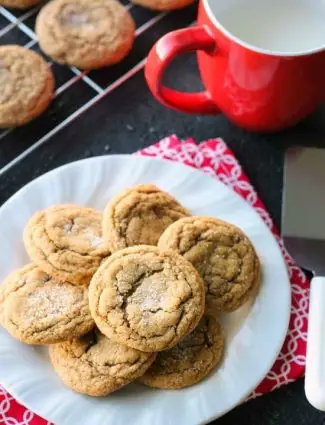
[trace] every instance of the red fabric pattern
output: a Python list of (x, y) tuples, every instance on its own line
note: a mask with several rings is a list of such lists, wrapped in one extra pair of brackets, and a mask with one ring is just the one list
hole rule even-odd
[[(166, 138), (158, 143), (139, 152), (139, 155), (163, 158), (169, 160), (178, 161), (195, 168), (199, 169), (229, 186), (246, 200), (259, 214), (273, 233), (279, 244), (287, 263), (290, 276), (292, 292), (292, 300), (291, 315), (288, 333), (282, 349), (273, 367), (249, 398), (255, 397), (271, 391), (295, 380), (304, 375), (305, 365), (309, 295), (309, 283), (304, 273), (294, 262), (285, 249), (272, 220), (234, 155), (222, 139), (212, 139), (197, 145), (193, 138), (182, 141), (173, 135)], [(0, 424), (9, 425), (49, 425), (51, 424), (19, 404), (4, 388), (0, 386)]]

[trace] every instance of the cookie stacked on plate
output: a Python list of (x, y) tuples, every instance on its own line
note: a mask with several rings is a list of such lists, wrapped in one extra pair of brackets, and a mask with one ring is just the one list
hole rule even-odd
[(0, 323), (15, 337), (28, 344), (49, 344), (50, 357), (55, 370), (65, 384), (76, 391), (95, 396), (105, 395), (137, 379), (145, 385), (160, 388), (182, 388), (197, 383), (210, 373), (221, 361), (224, 349), (224, 335), (218, 320), (219, 313), (233, 311), (241, 306), (258, 289), (260, 273), (259, 262), (251, 243), (241, 230), (223, 221), (212, 218), (194, 217), (171, 196), (152, 185), (138, 185), (119, 194), (109, 202), (103, 214), (90, 208), (83, 208), (73, 205), (59, 205), (35, 214), (25, 228), (24, 243), (32, 263), (12, 273), (0, 287)]

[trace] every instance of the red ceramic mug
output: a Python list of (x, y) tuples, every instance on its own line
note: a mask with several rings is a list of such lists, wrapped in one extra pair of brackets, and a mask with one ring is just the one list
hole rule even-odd
[[(163, 104), (182, 112), (198, 114), (211, 114), (223, 113), (232, 121), (243, 128), (253, 131), (276, 131), (292, 126), (310, 114), (325, 98), (325, 21), (322, 20), (325, 13), (325, 7), (322, 0), (301, 0), (290, 5), (295, 0), (200, 0), (198, 18), (196, 26), (172, 32), (162, 37), (154, 46), (149, 54), (145, 70), (146, 79), (153, 95)], [(162, 83), (162, 77), (168, 65), (178, 54), (196, 50), (201, 77), (206, 90), (198, 93), (184, 93), (165, 87)]]

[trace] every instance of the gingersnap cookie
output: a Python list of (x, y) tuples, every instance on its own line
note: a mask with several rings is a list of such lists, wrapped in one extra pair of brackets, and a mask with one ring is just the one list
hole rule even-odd
[(0, 0), (0, 6), (4, 6), (4, 7), (21, 9), (28, 8), (41, 2), (41, 0)]
[(158, 353), (156, 359), (153, 364), (143, 376), (138, 381), (150, 387), (165, 389), (179, 389), (193, 385), (201, 381), (213, 370), (219, 365), (223, 357), (225, 341), (223, 331), (217, 320), (211, 316), (204, 316), (196, 328), (171, 349)]
[(41, 114), (48, 106), (53, 96), (54, 86), (54, 77), (49, 67), (43, 58), (34, 52), (25, 48), (14, 45), (0, 46), (0, 128), (13, 127), (22, 125), (32, 120)]
[(113, 342), (99, 332), (94, 330), (88, 334), (75, 339), (50, 346), (49, 351), (51, 361), (56, 372), (62, 380), (64, 384), (76, 391), (82, 393), (92, 396), (104, 396), (126, 385), (144, 374), (156, 357), (156, 353), (145, 353), (123, 345)]
[(195, 1), (193, 0), (131, 0), (134, 4), (157, 11), (164, 11), (180, 9), (185, 7), (193, 3)]
[(92, 279), (89, 288), (89, 300), (91, 313), (99, 329), (112, 340), (145, 352), (158, 351), (170, 348), (174, 345), (197, 325), (203, 313), (205, 297), (204, 285), (197, 272), (191, 264), (178, 254), (172, 251), (164, 251), (152, 246), (136, 246), (119, 251), (114, 254), (103, 263)]
[(195, 216), (182, 219), (170, 226), (161, 236), (158, 245), (160, 249), (173, 249), (194, 265), (205, 283), (206, 291), (206, 306), (209, 312), (213, 313), (221, 311), (230, 312), (235, 310), (242, 306), (258, 287), (260, 280), (260, 264), (253, 246), (245, 234), (238, 228), (221, 220), (213, 218)]
[(75, 66), (79, 68), (94, 69), (115, 64), (121, 61), (131, 50), (135, 36), (135, 24), (131, 16), (124, 6), (115, 0), (52, 0), (42, 9), (37, 18), (36, 25), (36, 31), (41, 49), (56, 62)]
[(147, 185), (140, 184), (132, 188), (127, 189), (112, 199), (108, 204), (103, 215), (103, 230), (104, 236), (112, 252), (131, 246), (140, 245), (156, 245), (160, 236), (167, 227), (178, 219), (188, 216), (189, 212), (184, 208), (171, 196), (167, 193), (162, 191), (154, 185), (149, 184)]
[(73, 205), (59, 205), (44, 210), (35, 214), (28, 223), (24, 232), (24, 242), (27, 252), (32, 260), (43, 270), (60, 281), (78, 284), (88, 284), (90, 279), (97, 269), (103, 259), (109, 255), (109, 250), (102, 236), (102, 228), (101, 226), (102, 214), (91, 208), (83, 208)]
[(88, 288), (84, 286), (76, 286), (69, 283), (63, 283), (59, 282), (44, 272), (34, 264), (29, 264), (10, 274), (0, 286), (0, 323), (14, 337), (28, 344), (52, 344), (83, 335), (91, 330), (94, 326), (94, 322), (90, 314), (88, 303)]

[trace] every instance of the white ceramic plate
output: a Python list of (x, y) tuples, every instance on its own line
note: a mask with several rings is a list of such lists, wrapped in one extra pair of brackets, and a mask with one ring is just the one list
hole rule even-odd
[(15, 340), (4, 330), (0, 328), (0, 374), (1, 384), (27, 407), (58, 425), (182, 425), (201, 424), (220, 416), (241, 402), (257, 385), (267, 373), (278, 355), (286, 334), (290, 310), (290, 286), (285, 264), (276, 241), (257, 213), (242, 199), (223, 184), (200, 172), (183, 165), (157, 159), (123, 155), (117, 155), (83, 160), (63, 166), (44, 175), (24, 187), (0, 208), (0, 281), (12, 270), (25, 264), (28, 260), (22, 242), (23, 228), (32, 214), (38, 210), (60, 203), (75, 203), (102, 209), (110, 198), (123, 188), (139, 183), (154, 183), (174, 196), (194, 214), (213, 216), (224, 219), (242, 228), (254, 244), (263, 266), (263, 277), (261, 289), (255, 302), (249, 302), (238, 311), (223, 318), (226, 333), (227, 347), (222, 366), (201, 383), (186, 389), (175, 391), (155, 390), (133, 384), (105, 398), (92, 398), (75, 393), (63, 386), (51, 368), (45, 348), (27, 346)]

